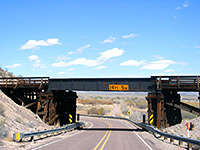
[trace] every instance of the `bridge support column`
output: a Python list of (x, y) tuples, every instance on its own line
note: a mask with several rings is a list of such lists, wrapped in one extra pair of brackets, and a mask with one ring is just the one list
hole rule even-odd
[(175, 125), (179, 123), (181, 123), (182, 119), (181, 111), (180, 109), (175, 107), (175, 103), (176, 104), (180, 105), (180, 96), (181, 95), (177, 94), (177, 91), (173, 91), (165, 90), (163, 91), (165, 106), (166, 110), (167, 124), (169, 126)]
[(52, 125), (62, 125), (71, 123), (75, 123), (76, 119), (76, 102), (77, 96), (76, 92), (72, 92), (72, 91), (67, 92), (64, 90), (61, 90), (57, 91), (50, 91), (43, 93), (42, 92), (39, 96), (37, 107), (37, 112), (36, 112), (42, 119), (45, 123)]
[(146, 98), (148, 102), (148, 123), (151, 125), (153, 125), (157, 127), (157, 128), (161, 128), (165, 127), (166, 118), (165, 115), (164, 100), (163, 96), (161, 92), (156, 92), (158, 93), (148, 93), (148, 96)]

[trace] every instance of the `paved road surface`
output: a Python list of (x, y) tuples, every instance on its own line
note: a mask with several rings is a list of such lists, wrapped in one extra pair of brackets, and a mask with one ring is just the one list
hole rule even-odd
[[(34, 150), (38, 149), (39, 150), (143, 150), (162, 149), (166, 149), (161, 145), (157, 145), (157, 141), (152, 141), (154, 138), (147, 133), (138, 129), (132, 125), (125, 121), (119, 120), (107, 119), (99, 118), (81, 117), (81, 119), (87, 122), (87, 126), (85, 127), (81, 130), (77, 131), (73, 131), (73, 133), (63, 138), (58, 138), (40, 146), (33, 148)], [(179, 149), (178, 147), (174, 146), (175, 148)], [(165, 148), (169, 150), (169, 147)], [(140, 137), (142, 136), (146, 138), (144, 138)], [(146, 137), (147, 134), (149, 137)], [(160, 140), (159, 142), (163, 143)]]

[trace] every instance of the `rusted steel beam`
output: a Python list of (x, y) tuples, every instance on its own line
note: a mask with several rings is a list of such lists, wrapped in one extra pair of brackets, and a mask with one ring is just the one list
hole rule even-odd
[(37, 104), (37, 102), (34, 102), (30, 103), (23, 107), (28, 108), (29, 107)]
[(160, 128), (161, 126), (161, 108), (162, 110), (161, 105), (161, 94), (158, 94), (157, 97), (157, 128)]

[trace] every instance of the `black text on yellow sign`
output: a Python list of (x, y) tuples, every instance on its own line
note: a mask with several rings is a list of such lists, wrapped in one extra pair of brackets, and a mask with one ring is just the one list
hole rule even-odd
[(129, 89), (129, 85), (120, 85), (110, 84), (109, 86), (109, 90), (114, 91), (128, 91)]

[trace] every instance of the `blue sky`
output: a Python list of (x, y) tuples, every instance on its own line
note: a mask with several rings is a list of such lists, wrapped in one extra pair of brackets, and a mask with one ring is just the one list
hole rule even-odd
[(30, 76), (38, 76), (61, 77), (71, 78), (82, 77), (149, 77), (152, 75), (199, 75), (200, 53), (200, 0), (170, 0), (165, 1), (155, 0), (142, 0), (138, 1), (128, 0), (76, 0), (72, 1), (64, 0), (0, 0), (0, 48), (1, 52), (0, 59), (0, 67), (14, 73), (15, 75)]

